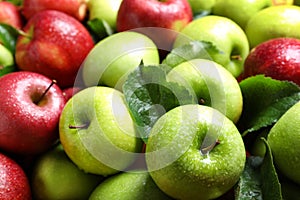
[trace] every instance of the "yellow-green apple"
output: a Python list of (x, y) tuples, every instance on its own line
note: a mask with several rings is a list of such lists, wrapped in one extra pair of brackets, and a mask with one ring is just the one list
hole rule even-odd
[(167, 80), (172, 82), (176, 82), (182, 85), (186, 88), (191, 88), (194, 93), (201, 104), (212, 107), (218, 110), (225, 115), (231, 120), (236, 123), (241, 116), (243, 104), (243, 100), (241, 90), (239, 85), (235, 77), (227, 70), (222, 66), (213, 61), (208, 60), (204, 59), (194, 59), (182, 63), (173, 68), (167, 75)]
[(114, 174), (123, 170), (133, 163), (138, 154), (142, 148), (142, 143), (135, 129), (135, 126), (125, 102), (123, 93), (113, 88), (101, 86), (92, 86), (84, 89), (74, 95), (66, 104), (63, 110), (60, 118), (59, 127), (60, 141), (63, 146), (65, 151), (70, 158), (78, 167), (86, 172), (105, 176)]
[(268, 135), (267, 140), (270, 146), (272, 153), (274, 157), (275, 166), (279, 169), (279, 171), (283, 174), (288, 178), (300, 185), (300, 161), (299, 163), (300, 155), (300, 151), (297, 147), (300, 141), (300, 126), (299, 122), (300, 118), (300, 101), (286, 111), (279, 119), (271, 129)]
[(103, 20), (114, 30), (116, 30), (116, 28), (117, 14), (122, 0), (100, 0), (102, 1), (96, 0), (89, 0), (87, 3), (88, 8), (89, 12), (89, 20), (92, 20), (96, 18), (102, 20)]
[(189, 3), (192, 9), (193, 15), (195, 15), (195, 16), (199, 14), (206, 14), (211, 13), (212, 9), (214, 6), (216, 2), (216, 0), (188, 0)]
[(133, 171), (123, 172), (116, 175), (110, 177), (105, 180), (94, 190), (88, 200), (112, 199), (133, 200), (131, 199), (156, 200), (171, 200), (172, 198), (168, 196), (159, 189), (156, 185), (147, 171), (138, 171)]
[(219, 0), (221, 1), (216, 1), (215, 5), (214, 5), (212, 10), (212, 14), (227, 17), (231, 19), (244, 29), (249, 19), (257, 12), (270, 6), (272, 6), (272, 0), (225, 0), (227, 1)]
[(252, 48), (263, 42), (273, 38), (282, 37), (289, 37), (300, 38), (300, 31), (298, 27), (300, 26), (300, 7), (293, 5), (282, 5), (278, 6), (272, 6), (262, 10), (258, 12), (250, 18), (245, 28), (245, 31), (249, 41), (250, 47)]
[(185, 27), (177, 37), (174, 43), (173, 49), (174, 48), (181, 46), (195, 40), (209, 42), (213, 44), (213, 45), (223, 53), (210, 54), (212, 60), (216, 62), (224, 67), (233, 74), (234, 78), (235, 77), (239, 76), (243, 69), (244, 60), (249, 52), (249, 45), (247, 37), (245, 33), (239, 25), (230, 19), (225, 17), (219, 16), (209, 15), (194, 20)]
[(163, 115), (156, 122), (151, 130), (146, 147), (146, 161), (149, 173), (159, 188), (167, 194), (176, 199), (202, 200), (214, 199), (224, 194), (228, 191), (237, 183), (245, 165), (246, 156), (245, 147), (241, 135), (233, 122), (217, 110), (207, 106), (190, 104), (176, 107)]
[(32, 171), (31, 184), (32, 192), (34, 199), (48, 200), (55, 199), (88, 199), (91, 193), (98, 185), (103, 179), (103, 177), (96, 175), (86, 173), (78, 168), (68, 157), (65, 153), (63, 149), (61, 144), (58, 145), (38, 157), (33, 166)]
[(27, 20), (37, 13), (44, 10), (57, 10), (65, 13), (72, 16), (78, 20), (82, 22), (85, 18), (87, 13), (87, 5), (86, 0), (54, 0), (56, 1), (50, 0), (23, 0), (21, 13)]
[[(136, 29), (146, 27), (157, 27), (161, 28), (160, 31), (154, 31), (154, 32), (150, 29), (138, 29), (148, 36), (159, 46), (165, 46), (165, 49), (170, 50), (178, 31), (182, 30), (186, 25), (192, 21), (193, 15), (191, 8), (187, 0), (144, 0), (142, 4), (139, 0), (123, 0), (120, 6), (117, 17), (117, 30), (118, 32)], [(166, 29), (165, 31), (162, 29)]]
[(104, 85), (122, 90), (122, 86), (127, 76), (131, 71), (135, 69), (140, 65), (141, 61), (146, 65), (155, 65), (160, 63), (159, 55), (158, 50), (156, 46), (151, 39), (144, 35), (140, 33), (132, 32), (120, 32), (107, 37), (96, 44), (94, 48), (90, 52), (87, 56), (82, 66), (82, 74), (83, 80), (86, 86)]
[(261, 43), (251, 50), (245, 61), (244, 67), (244, 71), (238, 79), (242, 79), (259, 74), (263, 74), (278, 80), (286, 80), (294, 82), (300, 86), (300, 39), (292, 38), (274, 38)]
[(0, 78), (0, 116), (0, 149), (19, 154), (37, 154), (49, 149), (58, 138), (58, 125), (60, 114), (65, 104), (64, 97), (60, 88), (49, 78), (37, 73), (25, 71), (21, 71), (17, 72), (13, 72), (5, 75)]
[(14, 57), (12, 53), (3, 45), (0, 42), (0, 77), (12, 71), (8, 68), (14, 65)]
[(32, 198), (31, 193), (31, 189), (28, 178), (25, 173), (24, 171), (18, 163), (10, 157), (5, 154), (1, 153), (0, 154), (0, 199), (6, 200), (10, 199), (21, 200), (31, 200)]
[(16, 52), (15, 56), (18, 67), (22, 70), (37, 72), (42, 74), (52, 79), (57, 80), (57, 84), (62, 88), (73, 86), (75, 80), (79, 69), (86, 56), (93, 47), (94, 45), (93, 39), (87, 29), (76, 19), (62, 12), (53, 10), (46, 10), (38, 13), (31, 18), (26, 24), (24, 28), (25, 35), (20, 35), (17, 40), (16, 47)]
[(21, 29), (23, 25), (23, 23), (21, 15), (18, 7), (11, 2), (7, 1), (0, 1), (0, 23), (4, 23), (9, 25), (17, 29)]

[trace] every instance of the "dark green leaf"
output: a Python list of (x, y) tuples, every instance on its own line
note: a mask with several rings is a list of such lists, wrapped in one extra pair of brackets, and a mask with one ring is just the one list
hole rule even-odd
[(237, 125), (244, 136), (250, 132), (256, 131), (262, 128), (267, 127), (274, 124), (290, 107), (300, 100), (300, 88), (295, 84), (291, 82), (285, 81), (281, 81), (270, 78), (263, 75), (258, 75), (246, 79), (241, 82), (240, 85), (243, 96), (244, 105), (242, 114), (240, 119)]
[(266, 200), (282, 200), (281, 186), (278, 177), (276, 170), (273, 163), (273, 159), (272, 155), (271, 150), (265, 138), (262, 138), (266, 146), (266, 153), (263, 162), (261, 166), (261, 175), (262, 183), (263, 199)]
[(172, 68), (180, 64), (181, 63), (189, 60), (198, 58), (199, 59), (204, 59), (213, 60), (212, 55), (222, 54), (223, 52), (221, 51), (215, 46), (210, 42), (202, 41), (193, 41), (188, 44), (183, 45), (172, 50), (163, 61), (162, 63), (167, 65), (171, 67)]
[(260, 167), (262, 163), (263, 159), (264, 158), (251, 156), (247, 158), (246, 164), (243, 172), (241, 176), (236, 188), (235, 189), (235, 199), (238, 200), (263, 200), (262, 196), (261, 181)]
[(23, 4), (23, 0), (5, 0), (12, 3), (15, 5), (20, 6)]
[(176, 83), (166, 82), (166, 72), (168, 71), (168, 67), (164, 65), (154, 66), (147, 66), (141, 65), (129, 75), (126, 81), (123, 86), (123, 92), (125, 96), (125, 99), (128, 105), (139, 132), (143, 140), (146, 142), (152, 127), (159, 117), (171, 109), (176, 107), (180, 105), (191, 104), (197, 104), (197, 99), (191, 95), (189, 91), (184, 87), (181, 86)]
[(0, 22), (0, 43), (1, 43), (10, 51), (11, 51), (13, 55), (15, 52), (16, 41), (19, 34), (18, 30), (17, 30), (11, 26), (6, 24), (1, 24)]
[(94, 18), (94, 19), (87, 21), (87, 25), (90, 30), (95, 34), (97, 38), (96, 40), (99, 40), (104, 38), (114, 33), (113, 29), (110, 26), (106, 21), (102, 19)]

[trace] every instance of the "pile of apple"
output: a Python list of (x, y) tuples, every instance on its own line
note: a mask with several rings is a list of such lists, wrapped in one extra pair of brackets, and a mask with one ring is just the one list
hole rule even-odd
[(300, 180), (300, 51), (300, 1), (277, 0), (71, 0), (0, 0), (0, 200), (49, 199), (53, 200), (84, 199), (134, 200), (141, 199), (181, 199), (185, 200), (232, 199), (242, 200), (255, 199), (274, 200), (299, 198)]

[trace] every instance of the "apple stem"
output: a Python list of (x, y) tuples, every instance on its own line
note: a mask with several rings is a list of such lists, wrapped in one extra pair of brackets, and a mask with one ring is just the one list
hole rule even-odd
[(83, 129), (89, 126), (87, 125), (89, 124), (83, 124), (81, 125), (69, 125), (69, 129)]
[(32, 39), (32, 36), (31, 36), (25, 32), (19, 29), (17, 30), (19, 35), (26, 37), (30, 39)]
[(231, 59), (235, 60), (242, 61), (242, 59), (241, 55), (233, 55), (232, 54)]
[(38, 104), (44, 97), (53, 85), (57, 83), (57, 81), (56, 80), (52, 80), (52, 82), (50, 84), (40, 97), (35, 103)]
[(217, 140), (216, 141), (209, 145), (209, 146), (201, 148), (200, 151), (201, 154), (204, 155), (206, 155), (217, 145), (221, 143)]

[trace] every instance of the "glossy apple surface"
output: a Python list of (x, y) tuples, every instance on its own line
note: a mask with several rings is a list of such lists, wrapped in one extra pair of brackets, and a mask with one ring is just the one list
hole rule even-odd
[(103, 177), (91, 174), (86, 173), (78, 168), (68, 157), (65, 153), (63, 149), (61, 144), (58, 145), (38, 157), (33, 167), (32, 175), (31, 180), (32, 192), (35, 199), (87, 199), (98, 184), (102, 181)]
[(65, 13), (72, 16), (78, 20), (83, 21), (86, 16), (87, 12), (87, 5), (85, 0), (24, 0), (22, 4), (22, 13), (27, 20), (37, 13), (44, 10), (57, 10)]
[(299, 161), (300, 157), (300, 151), (297, 147), (300, 141), (300, 126), (299, 122), (300, 118), (300, 103), (297, 103), (288, 110), (286, 112), (275, 124), (271, 129), (268, 135), (267, 140), (270, 146), (274, 159), (274, 163), (283, 174), (291, 180), (300, 185), (300, 165)]
[(0, 4), (0, 23), (4, 23), (9, 25), (15, 28), (20, 29), (22, 28), (23, 24), (22, 18), (18, 7), (12, 3), (8, 1), (1, 1)]
[(122, 90), (122, 86), (127, 76), (131, 71), (135, 69), (140, 65), (141, 61), (146, 65), (159, 64), (159, 54), (156, 46), (153, 41), (146, 36), (140, 33), (132, 32), (120, 32), (107, 37), (96, 44), (95, 46), (87, 56), (82, 66), (83, 80), (86, 86), (105, 85), (110, 87), (114, 87), (121, 91)]
[(202, 17), (194, 20), (185, 27), (178, 35), (174, 43), (173, 49), (174, 48), (181, 46), (195, 40), (209, 42), (217, 48), (221, 53), (210, 54), (212, 60), (225, 67), (229, 71), (236, 77), (243, 71), (243, 64), (245, 59), (249, 52), (249, 45), (247, 37), (245, 33), (240, 26), (230, 19), (225, 17), (219, 16), (210, 15), (208, 16)]
[(119, 199), (126, 200), (139, 199), (152, 200), (150, 199), (161, 200), (171, 200), (171, 198), (161, 191), (156, 185), (147, 171), (132, 171), (128, 172), (123, 172), (114, 176), (108, 178), (103, 182), (95, 189), (91, 195), (89, 200), (112, 199)]
[(12, 159), (6, 155), (2, 153), (0, 153), (0, 199), (6, 200), (4, 199), (26, 200), (30, 200), (32, 199), (31, 194), (31, 190), (28, 178), (22, 168)]
[(270, 39), (281, 37), (289, 37), (300, 38), (300, 32), (298, 27), (300, 26), (300, 7), (292, 5), (283, 5), (279, 6), (274, 6), (264, 9), (252, 16), (249, 20), (245, 29), (246, 34), (248, 38), (251, 49), (261, 43)]
[(22, 71), (6, 74), (0, 78), (0, 130), (0, 149), (14, 153), (23, 154), (36, 154), (41, 153), (50, 148), (58, 138), (58, 124), (60, 114), (65, 104), (65, 101), (61, 90), (55, 83), (43, 97), (43, 95), (52, 82), (50, 79), (40, 74), (29, 72)]
[(278, 80), (288, 80), (300, 85), (300, 40), (295, 38), (275, 38), (264, 42), (258, 45), (250, 52), (245, 61), (244, 71), (240, 78), (245, 79), (245, 78), (259, 74), (263, 74)]
[(65, 151), (70, 158), (78, 167), (86, 172), (105, 176), (114, 174), (126, 168), (134, 162), (137, 153), (141, 152), (142, 146), (141, 140), (138, 136), (132, 119), (124, 99), (123, 93), (113, 88), (98, 86), (94, 86), (82, 90), (73, 96), (67, 103), (63, 110), (60, 118), (59, 129), (60, 139)]
[(243, 140), (238, 130), (231, 120), (226, 117), (217, 110), (207, 106), (197, 105), (185, 105), (174, 108), (159, 118), (151, 130), (146, 148), (146, 161), (150, 175), (159, 188), (167, 194), (176, 199), (214, 199), (224, 194), (228, 191), (237, 183), (245, 165), (246, 155)]
[(241, 90), (237, 81), (235, 77), (227, 70), (222, 66), (218, 64), (213, 61), (202, 59), (194, 59), (180, 64), (172, 69), (167, 75), (167, 80), (169, 81), (176, 82), (182, 85), (186, 88), (191, 88), (197, 97), (197, 98), (203, 105), (210, 106), (218, 110), (225, 115), (235, 123), (237, 122), (242, 113), (243, 101)]
[(76, 19), (62, 12), (51, 10), (46, 10), (38, 13), (27, 22), (24, 28), (24, 32), (28, 35), (19, 35), (16, 46), (16, 52), (15, 56), (18, 67), (22, 70), (37, 72), (57, 81), (58, 85), (62, 88), (73, 86), (80, 66), (88, 53), (93, 48), (94, 44), (93, 40), (87, 29)]

